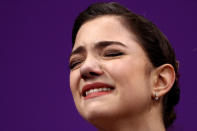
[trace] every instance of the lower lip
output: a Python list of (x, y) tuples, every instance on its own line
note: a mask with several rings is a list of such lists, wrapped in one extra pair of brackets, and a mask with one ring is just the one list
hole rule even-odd
[(85, 100), (92, 98), (101, 96), (106, 95), (111, 93), (113, 91), (108, 91), (106, 92), (97, 92), (89, 94), (86, 96), (85, 95)]

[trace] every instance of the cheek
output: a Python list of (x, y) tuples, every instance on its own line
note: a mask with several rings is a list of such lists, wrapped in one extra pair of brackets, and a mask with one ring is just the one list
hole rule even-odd
[(70, 87), (74, 101), (76, 106), (79, 111), (80, 109), (80, 98), (79, 83), (79, 74), (77, 70), (70, 73)]
[(117, 90), (122, 94), (118, 97), (122, 97), (119, 99), (123, 100), (124, 99), (128, 99), (129, 101), (132, 99), (136, 100), (136, 99), (140, 100), (149, 98), (151, 93), (151, 90), (149, 80), (150, 82), (149, 77), (146, 72), (146, 67), (145, 69), (146, 64), (142, 61), (133, 61), (129, 59), (125, 59), (121, 61), (113, 61), (105, 64), (106, 70), (110, 77), (117, 87)]
[(78, 85), (79, 73), (78, 75), (77, 71), (74, 71), (70, 72), (70, 87), (73, 97), (75, 96), (77, 92)]
[(126, 83), (133, 82), (131, 83), (140, 82), (139, 80), (144, 79), (145, 75), (145, 67), (143, 62), (135, 60), (136, 61), (130, 60), (132, 59), (124, 58), (126, 59), (118, 60), (113, 60), (105, 63), (103, 66), (108, 74), (111, 76), (115, 83), (116, 82)]

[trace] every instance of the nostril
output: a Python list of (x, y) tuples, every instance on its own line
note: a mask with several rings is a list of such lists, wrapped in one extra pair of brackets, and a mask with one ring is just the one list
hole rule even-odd
[(83, 74), (80, 76), (84, 79), (87, 79), (88, 78), (87, 75)]
[(81, 78), (85, 80), (94, 78), (99, 76), (103, 74), (103, 71), (100, 65), (98, 65), (100, 64), (94, 61), (91, 61), (91, 63), (87, 61), (85, 62), (87, 63), (83, 63), (83, 64), (80, 68), (80, 70)]
[(89, 72), (90, 75), (95, 76), (99, 76), (99, 74), (95, 72)]
[(83, 74), (80, 76), (84, 79), (95, 78), (93, 77), (99, 76), (99, 74), (95, 72), (88, 72)]

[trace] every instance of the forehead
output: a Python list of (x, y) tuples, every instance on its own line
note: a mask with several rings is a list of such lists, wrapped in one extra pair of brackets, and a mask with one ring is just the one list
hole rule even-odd
[(127, 26), (121, 23), (121, 17), (117, 16), (102, 16), (97, 18), (96, 18), (87, 22), (81, 26), (76, 36), (75, 44), (73, 49), (79, 46), (82, 46), (91, 43), (97, 43), (100, 41), (120, 41), (124, 43), (132, 39), (135, 39), (135, 37), (133, 33), (125, 27)]

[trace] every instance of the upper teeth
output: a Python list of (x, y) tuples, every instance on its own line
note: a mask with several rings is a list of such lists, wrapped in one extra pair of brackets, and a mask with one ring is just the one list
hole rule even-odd
[(99, 92), (104, 91), (110, 91), (112, 89), (108, 88), (99, 88), (95, 89), (91, 89), (85, 92), (86, 96), (91, 93)]

